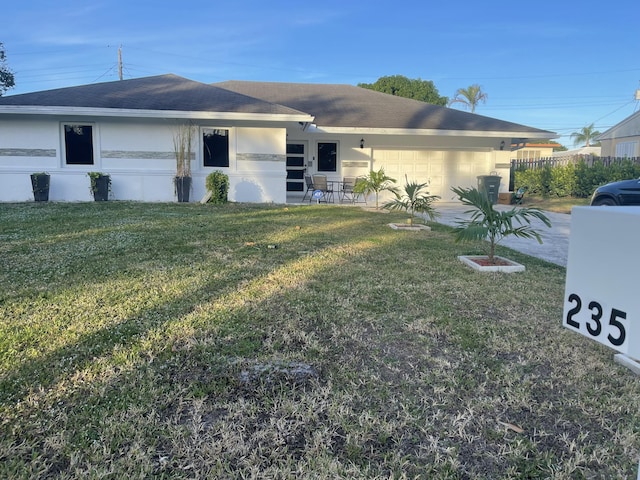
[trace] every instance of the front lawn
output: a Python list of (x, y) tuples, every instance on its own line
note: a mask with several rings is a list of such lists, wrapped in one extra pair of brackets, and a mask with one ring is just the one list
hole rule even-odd
[(564, 197), (550, 196), (544, 197), (540, 195), (533, 195), (525, 194), (523, 201), (523, 206), (528, 207), (536, 207), (548, 211), (570, 214), (571, 210), (574, 206), (589, 206), (591, 198)]
[(565, 269), (503, 248), (497, 252), (526, 265), (528, 271), (514, 275), (477, 273), (459, 262), (456, 255), (478, 252), (472, 245), (454, 244), (450, 228), (432, 224), (432, 232), (400, 232), (385, 225), (406, 217), (338, 206), (255, 206), (108, 202), (72, 204), (0, 204), (0, 478), (279, 478), (413, 478), (436, 479), (634, 478), (639, 461), (640, 383), (632, 373), (612, 362), (612, 351), (561, 327)]

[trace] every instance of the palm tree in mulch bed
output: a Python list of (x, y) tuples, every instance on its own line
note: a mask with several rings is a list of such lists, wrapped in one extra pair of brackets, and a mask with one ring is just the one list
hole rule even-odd
[(454, 230), (456, 241), (466, 241), (487, 240), (489, 243), (488, 264), (496, 265), (495, 250), (496, 245), (504, 238), (511, 235), (522, 238), (534, 238), (542, 245), (542, 240), (538, 232), (531, 226), (531, 222), (534, 218), (543, 222), (547, 227), (551, 227), (551, 223), (547, 216), (539, 208), (515, 208), (505, 211), (497, 211), (488, 196), (474, 188), (453, 187), (452, 191), (457, 194), (462, 203), (473, 208), (464, 213), (472, 215), (469, 219), (458, 222), (458, 226)]

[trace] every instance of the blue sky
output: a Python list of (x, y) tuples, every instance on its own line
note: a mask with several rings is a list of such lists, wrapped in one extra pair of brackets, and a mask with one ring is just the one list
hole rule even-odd
[(398, 74), (433, 81), (442, 96), (452, 97), (457, 89), (478, 83), (488, 95), (487, 103), (478, 107), (476, 113), (557, 132), (561, 143), (573, 147), (568, 135), (591, 123), (601, 132), (640, 109), (633, 96), (640, 87), (640, 4), (635, 0), (611, 0), (594, 7), (587, 2), (563, 1), (514, 2), (510, 1), (456, 2), (351, 0), (310, 2), (236, 0), (232, 2), (198, 1), (181, 2), (101, 0), (65, 3), (34, 0), (4, 4), (0, 40), (5, 46), (8, 66), (15, 72), (16, 86), (7, 95), (118, 79), (117, 54), (121, 45), (125, 79), (169, 73), (208, 83), (229, 80), (242, 80), (353, 84), (371, 83), (382, 76)]

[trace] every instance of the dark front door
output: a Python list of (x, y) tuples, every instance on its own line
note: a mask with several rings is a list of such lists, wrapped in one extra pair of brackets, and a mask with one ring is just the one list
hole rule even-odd
[(305, 190), (304, 176), (306, 169), (306, 144), (303, 142), (298, 142), (296, 143), (288, 143), (286, 149), (286, 161), (287, 177), (286, 188), (287, 192), (301, 192)]

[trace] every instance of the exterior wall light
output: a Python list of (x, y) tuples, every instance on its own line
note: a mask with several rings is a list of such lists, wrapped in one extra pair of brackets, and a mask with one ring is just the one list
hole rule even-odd
[(360, 141), (360, 148), (363, 149), (364, 147), (365, 142), (363, 138)]
[(505, 141), (503, 139), (500, 143), (500, 149), (501, 151), (504, 150), (505, 145)]

